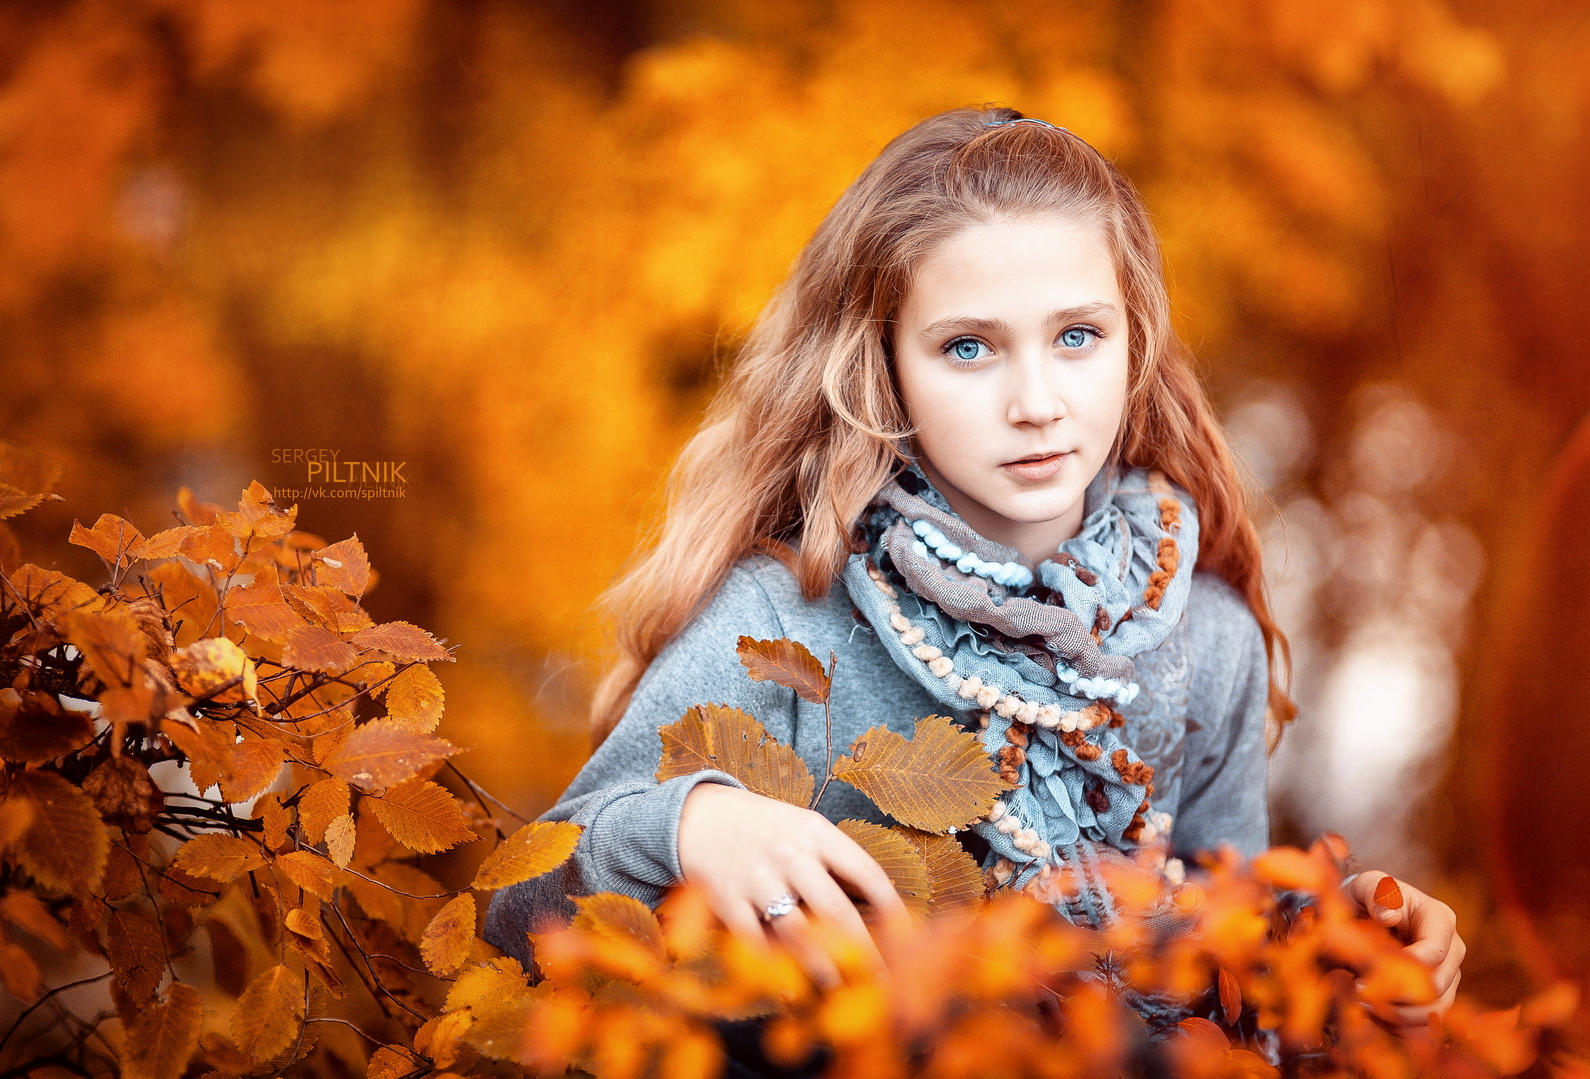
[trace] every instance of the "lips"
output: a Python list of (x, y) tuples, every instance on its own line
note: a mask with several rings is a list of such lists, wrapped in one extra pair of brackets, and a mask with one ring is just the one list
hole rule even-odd
[(1032, 463), (1045, 460), (1049, 458), (1061, 455), (1061, 451), (1049, 451), (1032, 454), (1018, 459), (1005, 462), (1005, 464), (1017, 464)]

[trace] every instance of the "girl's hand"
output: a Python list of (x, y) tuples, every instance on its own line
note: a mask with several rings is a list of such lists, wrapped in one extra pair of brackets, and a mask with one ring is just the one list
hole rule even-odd
[(845, 882), (887, 920), (905, 915), (905, 907), (884, 871), (872, 857), (819, 813), (721, 783), (703, 782), (694, 787), (684, 801), (678, 829), (678, 856), (684, 879), (702, 889), (711, 908), (732, 931), (761, 937), (765, 908), (785, 893), (800, 901), (795, 911), (769, 920), (768, 928), (787, 944), (811, 977), (824, 987), (838, 983), (839, 972), (811, 934), (812, 916), (852, 933), (881, 964), (881, 959), (856, 906), (840, 883)]
[(1399, 879), (1397, 883), (1404, 900), (1401, 909), (1390, 909), (1374, 903), (1373, 895), (1385, 872), (1371, 870), (1355, 874), (1342, 883), (1343, 889), (1363, 911), (1375, 917), (1408, 944), (1403, 951), (1431, 969), (1436, 998), (1428, 1003), (1407, 1002), (1396, 1010), (1397, 1021), (1406, 1028), (1426, 1028), (1429, 1012), (1444, 1016), (1453, 1003), (1461, 976), (1460, 966), (1466, 954), (1466, 945), (1457, 932), (1455, 912), (1446, 904)]

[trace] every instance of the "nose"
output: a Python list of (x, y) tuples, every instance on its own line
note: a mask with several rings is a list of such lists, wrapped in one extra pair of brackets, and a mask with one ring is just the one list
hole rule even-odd
[(1062, 389), (1058, 384), (1059, 373), (1053, 361), (1048, 356), (1023, 355), (1007, 367), (1009, 375), (1007, 418), (1012, 425), (1030, 424), (1042, 426), (1062, 417), (1067, 413)]

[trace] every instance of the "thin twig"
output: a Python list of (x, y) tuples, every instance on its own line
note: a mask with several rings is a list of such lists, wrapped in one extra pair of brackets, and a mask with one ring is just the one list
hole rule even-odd
[(101, 981), (111, 976), (112, 971), (108, 970), (102, 974), (58, 986), (43, 994), (37, 1001), (21, 1012), (2, 1038), (0, 1036), (0, 1049), (2, 1049), (22, 1023), (36, 1010), (57, 994), (76, 987)]
[(837, 665), (837, 656), (831, 649), (829, 668), (827, 674), (829, 685), (823, 699), (825, 718), (825, 752), (826, 756), (824, 780), (809, 808), (815, 810), (833, 777), (831, 700), (833, 672)]

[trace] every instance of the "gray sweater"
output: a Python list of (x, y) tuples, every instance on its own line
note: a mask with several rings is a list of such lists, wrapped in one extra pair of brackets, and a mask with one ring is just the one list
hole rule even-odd
[[(838, 580), (822, 601), (807, 604), (789, 570), (769, 557), (755, 556), (736, 564), (711, 602), (666, 646), (644, 674), (620, 721), (542, 820), (570, 820), (586, 828), (573, 858), (560, 870), (497, 892), (490, 903), (484, 933), (488, 942), (527, 961), (526, 931), (572, 915), (571, 897), (612, 890), (655, 905), (678, 878), (677, 827), (685, 795), (700, 781), (741, 785), (722, 771), (705, 771), (657, 783), (654, 777), (661, 755), (660, 730), (698, 703), (720, 702), (750, 712), (777, 739), (796, 748), (820, 783), (825, 767), (824, 710), (774, 683), (751, 681), (736, 657), (736, 639), (792, 637), (826, 664), (831, 650), (837, 658), (831, 694), (834, 754), (837, 758), (865, 730), (880, 723), (909, 736), (918, 717), (942, 711), (920, 686), (892, 661), (870, 628), (855, 621), (848, 594)], [(1184, 857), (1226, 841), (1248, 856), (1268, 846), (1264, 717), (1267, 694), (1266, 658), (1259, 626), (1237, 591), (1213, 575), (1197, 573), (1182, 621), (1158, 648), (1134, 658), (1141, 693), (1123, 712), (1126, 741), (1155, 769), (1153, 807), (1173, 816), (1172, 853)], [(832, 821), (849, 817), (888, 822), (859, 791), (835, 780), (817, 808)]]

